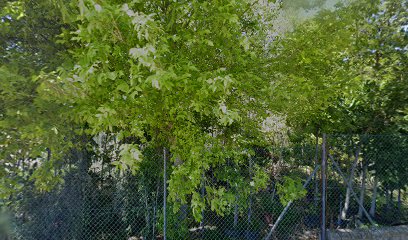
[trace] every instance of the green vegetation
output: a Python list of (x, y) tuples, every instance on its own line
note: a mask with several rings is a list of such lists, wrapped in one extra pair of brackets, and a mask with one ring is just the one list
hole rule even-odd
[[(67, 220), (84, 219), (89, 225), (80, 224), (74, 229), (79, 235), (84, 229), (106, 228), (122, 216), (122, 227), (107, 234), (107, 239), (122, 239), (138, 232), (150, 239), (162, 231), (163, 172), (167, 170), (168, 204), (174, 214), (168, 219), (170, 228), (188, 232), (188, 226), (203, 220), (203, 213), (218, 218), (229, 218), (230, 226), (245, 229), (250, 225), (263, 231), (262, 213), (252, 213), (252, 208), (272, 212), (293, 200), (308, 198), (316, 184), (304, 190), (301, 182), (313, 169), (319, 156), (317, 147), (321, 134), (407, 134), (408, 127), (408, 2), (399, 0), (317, 1), (286, 1), (228, 0), (201, 1), (139, 0), (13, 0), (0, 2), (0, 206), (25, 212), (38, 201), (53, 203)], [(355, 162), (350, 182), (366, 183), (366, 179), (375, 179), (374, 187), (386, 195), (385, 200), (378, 196), (378, 201), (391, 208), (393, 192), (399, 192), (398, 209), (403, 208), (400, 196), (407, 186), (405, 138), (363, 138), (359, 139), (334, 139), (337, 149), (330, 149), (345, 170)], [(87, 215), (79, 211), (64, 215), (64, 208), (111, 209), (120, 203), (127, 213), (107, 216), (100, 213)], [(275, 209), (269, 209), (250, 197), (270, 190), (271, 184), (279, 197), (271, 200)], [(47, 221), (42, 212), (34, 212), (30, 217), (22, 216), (20, 220)], [(362, 186), (362, 198), (367, 194), (366, 202), (377, 202), (377, 196), (366, 193)], [(129, 229), (131, 219), (137, 219), (144, 229)], [(163, 151), (169, 151), (168, 168), (163, 169)], [(53, 231), (51, 226), (35, 237), (42, 239)], [(400, 152), (390, 168), (386, 165), (394, 152)], [(306, 13), (297, 19), (284, 19), (291, 13)], [(85, 192), (89, 195), (73, 201), (69, 196)], [(170, 239), (180, 239), (181, 231), (169, 234)], [(91, 218), (100, 218), (102, 226), (94, 226)], [(355, 145), (348, 145), (350, 141), (361, 144), (361, 149)], [(356, 168), (364, 177), (353, 175)], [(290, 211), (290, 220), (299, 221)]]

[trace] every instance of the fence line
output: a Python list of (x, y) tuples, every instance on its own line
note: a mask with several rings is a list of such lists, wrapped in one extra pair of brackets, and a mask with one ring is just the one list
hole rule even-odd
[[(249, 189), (238, 189), (231, 187), (229, 182), (216, 179), (214, 170), (202, 173), (202, 182), (199, 193), (202, 198), (207, 194), (206, 186), (222, 186), (234, 197), (228, 202), (222, 215), (208, 207), (202, 211), (203, 218), (199, 223), (194, 219), (192, 210), (187, 204), (176, 212), (171, 202), (167, 201), (167, 174), (169, 151), (164, 148), (161, 156), (153, 155), (155, 159), (163, 159), (163, 163), (156, 161), (143, 172), (134, 176), (130, 174), (121, 175), (106, 167), (101, 170), (90, 170), (88, 158), (80, 160), (72, 165), (64, 178), (64, 183), (60, 188), (48, 193), (39, 193), (35, 191), (33, 185), (29, 185), (9, 201), (0, 202), (5, 212), (0, 215), (0, 236), (6, 236), (10, 239), (118, 239), (134, 240), (141, 239), (308, 239), (325, 238), (326, 229), (351, 229), (365, 227), (377, 227), (401, 224), (408, 221), (408, 202), (406, 198), (406, 187), (408, 183), (408, 136), (394, 135), (324, 135), (319, 145), (312, 143), (305, 143), (270, 149), (257, 149), (246, 165), (232, 172), (226, 172), (232, 177), (239, 172), (250, 188), (255, 168), (260, 168), (268, 174), (268, 186), (256, 192)], [(8, 219), (7, 224), (1, 224), (1, 218)], [(316, 165), (318, 157), (322, 165)], [(288, 194), (284, 189), (292, 189)], [(326, 169), (326, 159), (329, 165)]]

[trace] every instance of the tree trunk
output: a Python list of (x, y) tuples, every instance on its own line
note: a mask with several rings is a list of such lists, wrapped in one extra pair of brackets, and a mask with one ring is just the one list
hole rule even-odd
[[(252, 193), (252, 189), (250, 189), (249, 196), (249, 200), (248, 217), (248, 221), (249, 225), (251, 223), (252, 209), (252, 196), (251, 198)], [(250, 157), (249, 162), (249, 169), (250, 181), (252, 181), (252, 157)]]
[(360, 204), (358, 214), (358, 218), (361, 219), (362, 219), (363, 212), (364, 200), (366, 184), (367, 166), (367, 164), (365, 163), (363, 163), (363, 167), (361, 181), (362, 181), (361, 184), (360, 198), (359, 200)]
[[(183, 222), (187, 219), (188, 205), (186, 204), (182, 204), (180, 207), (178, 214), (179, 216), (178, 221), (179, 219), (179, 223), (183, 224)], [(178, 157), (176, 157), (176, 159), (174, 163), (174, 166), (177, 167), (183, 164), (185, 162)]]
[[(205, 170), (203, 170), (202, 175), (201, 197), (204, 199), (205, 197)], [(204, 228), (204, 208), (201, 213), (202, 215), (202, 219), (200, 223), (200, 226), (203, 230)]]
[(391, 205), (392, 205), (394, 201), (393, 196), (394, 198), (393, 192), (394, 194), (394, 190), (393, 190), (391, 191), (390, 192), (390, 198), (391, 202), (390, 200)]
[(386, 211), (388, 212), (390, 209), (390, 191), (387, 186), (386, 190), (385, 195), (386, 193)]
[(369, 212), (370, 216), (375, 217), (376, 206), (376, 202), (378, 186), (378, 178), (379, 177), (375, 176), (374, 181), (374, 186), (373, 193), (372, 197), (371, 204)]
[(390, 193), (390, 202), (391, 208), (394, 208), (394, 190), (391, 190)]
[[(314, 202), (315, 206), (317, 206), (319, 201), (319, 196), (318, 198), (319, 192), (319, 184), (317, 180), (317, 173), (314, 178), (315, 180), (315, 187), (314, 192), (315, 190), (314, 197)], [(319, 139), (318, 135), (318, 131), (317, 130), (315, 137), (316, 135), (315, 158), (315, 169), (318, 164), (319, 146), (318, 139)]]
[(149, 235), (150, 231), (150, 226), (151, 222), (150, 220), (150, 216), (149, 201), (147, 188), (145, 186), (144, 192), (145, 192), (144, 196), (145, 194), (145, 218), (147, 231), (145, 233), (145, 238), (147, 239)]
[(161, 182), (160, 179), (156, 182), (158, 183), (157, 186), (156, 194), (155, 198), (155, 202), (153, 212), (153, 218), (152, 235), (153, 239), (156, 238), (155, 228), (156, 224), (157, 214), (157, 206), (159, 193), (160, 185)]
[(272, 188), (272, 197), (271, 195), (272, 203), (273, 203), (275, 198), (276, 190), (275, 181), (273, 181)]
[(398, 218), (402, 217), (401, 216), (401, 209), (402, 205), (401, 198), (401, 190), (399, 187), (398, 192), (398, 200), (397, 204), (398, 212)]
[(350, 175), (348, 181), (349, 183), (347, 184), (346, 195), (343, 209), (341, 212), (341, 220), (346, 220), (347, 218), (347, 214), (349, 207), (351, 195), (351, 188), (353, 184), (354, 174), (358, 162), (358, 158), (360, 153), (360, 145), (357, 149), (355, 156), (350, 173)]
[(167, 173), (167, 160), (168, 156), (167, 149), (165, 148), (163, 148), (163, 190), (163, 240), (167, 240)]
[(238, 200), (239, 198), (237, 194), (236, 198), (236, 202), (234, 212), (234, 221), (233, 225), (235, 229), (236, 228), (238, 224), (238, 213), (239, 215)]
[(252, 209), (252, 199), (250, 195), (249, 197), (249, 201), (248, 216), (248, 221), (249, 225), (251, 223)]

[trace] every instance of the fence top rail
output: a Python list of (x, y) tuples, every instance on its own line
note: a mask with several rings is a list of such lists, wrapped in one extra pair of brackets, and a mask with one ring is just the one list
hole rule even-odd
[(368, 137), (404, 137), (408, 137), (408, 134), (398, 133), (389, 133), (373, 134), (361, 133), (363, 134), (351, 133), (345, 133), (343, 134), (337, 133), (333, 134), (327, 134), (327, 137), (355, 137), (359, 136)]

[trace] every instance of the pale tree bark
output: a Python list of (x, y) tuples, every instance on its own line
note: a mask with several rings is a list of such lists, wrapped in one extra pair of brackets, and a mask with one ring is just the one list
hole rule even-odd
[(363, 213), (364, 199), (366, 184), (367, 166), (367, 164), (363, 163), (362, 175), (361, 180), (361, 185), (360, 198), (359, 200), (360, 204), (358, 214), (358, 216), (361, 220)]
[(397, 202), (398, 200), (397, 204), (398, 214), (399, 219), (401, 216), (401, 209), (402, 205), (401, 194), (401, 190), (399, 187), (398, 192), (398, 197)]
[(375, 217), (376, 206), (376, 202), (378, 187), (378, 177), (376, 176), (375, 175), (374, 180), (373, 193), (371, 201), (371, 204), (369, 212), (370, 216)]
[(390, 210), (390, 201), (391, 203), (390, 198), (390, 191), (388, 187), (389, 186), (387, 186), (385, 194), (386, 196), (386, 209), (387, 211)]
[(341, 212), (341, 220), (346, 220), (347, 218), (347, 214), (349, 207), (351, 195), (351, 188), (353, 184), (354, 175), (356, 167), (358, 162), (358, 158), (360, 153), (360, 146), (359, 146), (356, 151), (354, 160), (350, 171), (350, 175), (348, 181), (349, 183), (347, 184), (346, 195), (345, 199), (344, 206)]
[(271, 195), (272, 202), (274, 202), (276, 191), (275, 180), (272, 185), (272, 197)]
[(390, 203), (393, 204), (394, 200), (393, 196), (394, 198), (393, 192), (394, 194), (394, 190), (393, 189), (390, 193), (390, 201), (391, 199)]

